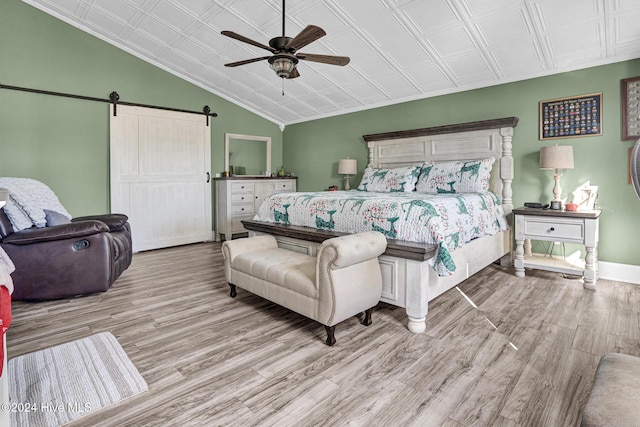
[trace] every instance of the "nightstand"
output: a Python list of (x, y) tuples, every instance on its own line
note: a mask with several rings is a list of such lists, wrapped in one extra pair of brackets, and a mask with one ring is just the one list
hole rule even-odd
[[(584, 279), (584, 289), (595, 289), (597, 280), (597, 254), (598, 234), (600, 210), (572, 212), (555, 210), (546, 210), (530, 208), (518, 208), (513, 210), (515, 226), (515, 236), (516, 246), (514, 260), (516, 276), (525, 278), (525, 268), (533, 268), (575, 275), (581, 275)], [(549, 241), (551, 245), (555, 242), (580, 244), (585, 246), (586, 251), (584, 264), (577, 262), (570, 262), (562, 258), (531, 253), (531, 240)]]

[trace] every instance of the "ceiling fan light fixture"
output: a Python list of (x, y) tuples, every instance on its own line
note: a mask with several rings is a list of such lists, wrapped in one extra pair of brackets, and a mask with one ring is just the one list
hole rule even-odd
[(296, 57), (292, 55), (282, 54), (277, 54), (268, 59), (270, 66), (276, 73), (278, 77), (284, 78), (288, 78), (294, 69), (298, 61)]

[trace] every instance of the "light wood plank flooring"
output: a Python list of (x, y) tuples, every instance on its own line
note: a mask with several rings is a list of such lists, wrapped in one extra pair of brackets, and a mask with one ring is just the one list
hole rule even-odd
[(585, 291), (580, 281), (549, 272), (527, 271), (526, 279), (517, 279), (511, 270), (492, 265), (430, 303), (426, 333), (415, 336), (405, 328), (405, 311), (382, 303), (374, 313), (372, 326), (364, 327), (355, 317), (337, 326), (335, 347), (325, 346), (323, 326), (239, 289), (236, 300), (229, 298), (219, 243), (207, 243), (135, 254), (132, 265), (107, 293), (59, 301), (36, 303), (13, 302), (13, 324), (8, 333), (9, 358), (104, 331), (113, 332), (149, 385), (149, 391), (76, 421), (70, 426), (215, 426), (287, 425), (306, 426), (568, 426), (577, 425), (601, 354), (614, 351), (640, 356), (639, 334), (640, 287), (601, 279), (596, 292)]

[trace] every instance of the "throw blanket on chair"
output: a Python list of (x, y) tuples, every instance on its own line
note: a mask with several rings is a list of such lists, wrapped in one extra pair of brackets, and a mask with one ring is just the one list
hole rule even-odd
[(9, 199), (3, 209), (12, 224), (14, 231), (18, 231), (36, 226), (41, 228), (47, 226), (47, 211), (59, 213), (71, 220), (71, 216), (61, 204), (53, 191), (43, 183), (33, 179), (25, 178), (18, 178), (0, 177), (0, 188), (5, 188), (9, 190)]

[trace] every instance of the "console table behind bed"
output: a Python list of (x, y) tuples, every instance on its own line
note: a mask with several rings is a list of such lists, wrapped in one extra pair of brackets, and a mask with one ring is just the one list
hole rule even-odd
[[(513, 128), (518, 124), (517, 116), (498, 119), (386, 133), (367, 135), (363, 137), (368, 146), (370, 165), (375, 168), (390, 168), (428, 162), (482, 159), (492, 157), (496, 159), (492, 170), (491, 190), (502, 198), (504, 210), (511, 224), (513, 167), (512, 146)], [(476, 239), (451, 252), (457, 271), (451, 276), (439, 277), (428, 264), (428, 258), (433, 256), (433, 246), (393, 241), (388, 251), (379, 258), (383, 277), (382, 301), (405, 308), (408, 316), (408, 329), (417, 334), (425, 330), (428, 302), (497, 260), (504, 265), (510, 264), (512, 238), (511, 229), (494, 235)], [(251, 234), (273, 234), (281, 247), (315, 255), (319, 242), (334, 235), (329, 232), (255, 221), (242, 221)]]

